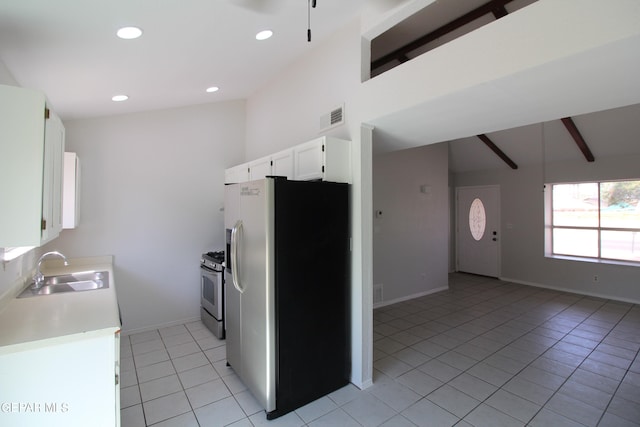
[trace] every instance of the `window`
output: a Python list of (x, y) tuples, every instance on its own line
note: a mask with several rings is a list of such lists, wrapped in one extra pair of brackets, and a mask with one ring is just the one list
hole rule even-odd
[(640, 181), (636, 180), (617, 181), (589, 182), (551, 185), (551, 194), (547, 196), (547, 255), (573, 256), (607, 260), (629, 261), (640, 263)]
[(472, 236), (477, 241), (481, 240), (484, 234), (486, 226), (486, 212), (484, 206), (482, 202), (479, 198), (475, 198), (472, 203), (470, 208), (469, 215), (469, 225)]

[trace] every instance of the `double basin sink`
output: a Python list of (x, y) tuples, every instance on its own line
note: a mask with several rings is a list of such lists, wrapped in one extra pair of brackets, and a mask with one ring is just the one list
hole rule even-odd
[(45, 276), (43, 284), (40, 288), (36, 288), (34, 283), (28, 286), (17, 298), (21, 298), (61, 293), (85, 291), (108, 288), (109, 286), (109, 271), (87, 271), (68, 274), (49, 276)]

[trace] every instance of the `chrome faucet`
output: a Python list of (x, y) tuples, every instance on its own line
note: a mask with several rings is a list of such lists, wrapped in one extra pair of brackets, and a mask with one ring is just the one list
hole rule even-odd
[(60, 257), (64, 260), (64, 265), (66, 266), (69, 264), (67, 258), (61, 253), (57, 251), (52, 251), (44, 254), (38, 259), (36, 268), (36, 272), (33, 278), (34, 282), (33, 289), (40, 289), (44, 283), (44, 276), (40, 270), (42, 261), (48, 256), (53, 255)]

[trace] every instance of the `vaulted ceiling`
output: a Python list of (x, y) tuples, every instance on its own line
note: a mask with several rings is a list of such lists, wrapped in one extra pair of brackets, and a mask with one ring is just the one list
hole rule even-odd
[[(499, 75), (493, 80), (471, 85), (421, 103), (409, 104), (398, 112), (372, 117), (371, 123), (376, 129), (377, 136), (374, 140), (374, 152), (379, 153), (433, 143), (444, 142), (450, 144), (450, 165), (453, 172), (506, 168), (576, 159), (587, 162), (613, 156), (640, 155), (640, 147), (636, 136), (640, 130), (640, 108), (634, 104), (640, 101), (637, 71), (640, 67), (638, 48), (637, 6), (623, 0), (610, 4), (611, 16), (619, 15), (616, 20), (607, 21), (603, 15), (594, 13), (591, 22), (602, 28), (620, 25), (623, 16), (633, 23), (629, 31), (607, 48), (577, 50), (578, 54), (510, 75)], [(372, 40), (372, 75), (376, 76), (415, 58), (418, 62), (426, 57), (448, 58), (442, 52), (446, 44), (508, 15), (512, 17), (539, 0), (451, 0), (433, 2)], [(454, 75), (472, 75), (482, 68), (482, 53), (492, 52), (506, 41), (494, 38), (484, 38), (485, 44), (466, 44), (467, 50), (457, 50), (458, 58), (465, 52), (474, 60), (455, 62), (452, 68), (440, 66)], [(557, 7), (551, 2), (541, 2), (532, 8), (544, 10), (558, 28), (567, 30), (570, 23), (568, 5), (575, 7), (581, 3), (566, 3), (559, 16), (552, 16)], [(408, 77), (423, 76), (424, 81), (434, 85), (433, 72), (442, 62), (421, 61), (422, 68), (414, 67), (405, 73), (400, 67), (388, 73)], [(533, 26), (532, 34), (547, 34), (545, 23), (539, 19), (522, 27)], [(565, 35), (560, 31), (557, 40), (549, 36), (542, 50), (553, 50)], [(496, 61), (511, 62), (503, 57), (494, 57)], [(581, 31), (589, 33), (586, 27), (575, 27)], [(522, 52), (527, 52), (527, 45), (522, 43)], [(569, 110), (576, 117), (565, 116)], [(440, 81), (448, 79), (440, 73)], [(619, 12), (626, 7), (628, 14)]]
[[(246, 98), (277, 75), (284, 67), (319, 44), (331, 34), (359, 15), (362, 7), (371, 0), (317, 1), (317, 7), (309, 13), (313, 41), (307, 42), (308, 14), (308, 1), (298, 0), (1, 0), (0, 5), (0, 58), (21, 86), (43, 90), (62, 119), (82, 118), (134, 112)], [(143, 31), (142, 37), (135, 40), (122, 40), (116, 37), (116, 30), (123, 26), (139, 26)], [(256, 32), (269, 28), (275, 33), (269, 40), (256, 41)], [(129, 101), (117, 103), (111, 101), (112, 96), (121, 93), (128, 95)], [(206, 93), (205, 88), (217, 86), (221, 89), (215, 93)]]
[[(148, 1), (112, 0), (107, 2), (67, 0), (3, 0), (0, 4), (0, 58), (22, 86), (44, 89), (55, 109), (66, 119), (90, 117), (245, 98), (274, 77), (282, 68), (319, 43), (337, 29), (372, 5), (389, 8), (409, 1), (405, 0), (374, 0), (318, 1), (318, 7), (311, 12), (312, 43), (307, 42), (308, 2), (297, 0), (238, 0)], [(563, 123), (558, 120), (494, 132), (485, 135), (520, 167), (543, 161), (583, 158)], [(640, 107), (634, 106), (572, 117), (598, 162), (601, 157), (639, 153)], [(443, 26), (470, 11), (497, 0), (448, 0), (432, 2), (430, 7), (379, 39), (371, 55), (374, 60), (402, 47), (400, 40), (414, 40), (422, 35), (436, 32)], [(450, 141), (451, 167), (455, 172), (509, 167), (476, 136)], [(437, 38), (406, 55), (412, 57), (498, 18), (493, 12)], [(124, 25), (139, 25), (145, 33), (141, 39), (128, 41), (115, 38), (116, 29)], [(503, 1), (505, 11), (511, 14), (536, 0)], [(256, 31), (271, 28), (276, 34), (267, 41), (259, 42), (254, 39)], [(127, 93), (131, 99), (125, 103), (113, 103), (110, 96), (121, 92)], [(209, 94), (204, 89), (213, 85), (220, 86), (220, 92)], [(417, 121), (406, 115), (403, 120)], [(410, 128), (401, 122), (399, 128)]]
[(519, 10), (539, 0), (449, 0), (445, 2), (434, 2), (386, 31), (374, 39), (371, 44), (371, 67), (373, 76), (447, 43), (454, 39)]
[[(519, 166), (527, 166), (551, 162), (574, 160), (588, 162), (561, 120), (551, 121), (490, 133), (486, 135)], [(603, 158), (630, 155), (640, 155), (640, 104), (581, 115), (573, 118), (574, 122), (594, 156), (596, 162)], [(450, 141), (450, 168), (454, 173), (493, 169), (508, 169), (509, 167), (476, 136)]]

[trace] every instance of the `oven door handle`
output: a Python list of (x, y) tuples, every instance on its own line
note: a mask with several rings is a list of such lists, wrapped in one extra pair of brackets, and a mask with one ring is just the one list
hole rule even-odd
[(244, 291), (240, 285), (239, 271), (238, 264), (238, 248), (239, 242), (242, 237), (243, 225), (241, 220), (238, 220), (234, 226), (231, 233), (231, 259), (232, 281), (233, 285), (239, 293), (243, 293)]

